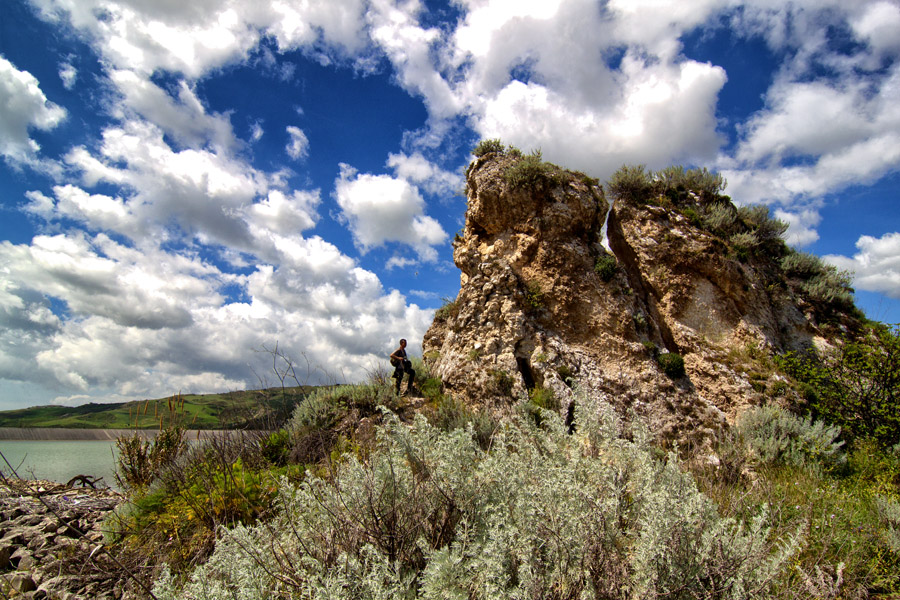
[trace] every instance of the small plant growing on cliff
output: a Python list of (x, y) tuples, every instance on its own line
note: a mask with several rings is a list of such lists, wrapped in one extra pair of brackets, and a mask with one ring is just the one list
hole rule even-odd
[(541, 284), (537, 281), (532, 281), (527, 284), (525, 294), (525, 299), (527, 307), (532, 310), (539, 310), (544, 307), (544, 293)]
[(486, 139), (480, 141), (476, 147), (472, 150), (472, 154), (478, 158), (490, 153), (497, 153), (502, 154), (506, 151), (504, 145), (500, 139)]
[(499, 396), (511, 397), (514, 384), (512, 377), (504, 371), (500, 370), (493, 370), (489, 372), (494, 390)]
[(435, 311), (434, 317), (437, 322), (444, 322), (456, 318), (459, 312), (458, 300), (454, 299), (444, 298), (444, 304)]
[(667, 376), (673, 379), (677, 379), (682, 377), (686, 374), (683, 357), (680, 354), (668, 352), (670, 353), (662, 353), (657, 356), (656, 359), (660, 367)]
[(614, 255), (609, 254), (605, 254), (596, 259), (594, 270), (604, 282), (608, 282), (615, 276), (619, 269), (619, 265)]

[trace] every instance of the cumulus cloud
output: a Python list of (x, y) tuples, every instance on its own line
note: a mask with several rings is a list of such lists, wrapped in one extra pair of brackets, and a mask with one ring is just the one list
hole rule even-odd
[(307, 137), (300, 128), (293, 126), (287, 126), (286, 130), (289, 136), (289, 141), (286, 150), (289, 156), (297, 161), (308, 156), (309, 146), (309, 142)]
[(464, 184), (463, 177), (459, 174), (446, 171), (427, 159), (419, 151), (409, 155), (404, 153), (390, 154), (386, 165), (393, 169), (397, 177), (408, 181), (434, 195), (446, 196), (454, 194), (460, 191)]
[(839, 268), (853, 273), (853, 284), (856, 289), (883, 293), (891, 298), (900, 299), (900, 233), (895, 232), (886, 234), (879, 238), (868, 236), (861, 236), (855, 245), (859, 251), (851, 257), (836, 255), (827, 255), (823, 259)]
[(410, 246), (415, 250), (420, 260), (431, 262), (437, 260), (437, 250), (433, 247), (447, 240), (447, 234), (436, 220), (423, 214), (425, 205), (424, 200), (416, 188), (404, 179), (399, 179), (384, 175), (361, 174), (345, 163), (341, 168), (340, 178), (335, 182), (336, 199), (341, 209), (343, 218), (348, 224), (353, 234), (355, 243), (364, 252), (389, 242), (396, 242)]
[(65, 109), (49, 101), (41, 89), (38, 80), (28, 72), (19, 70), (5, 58), (0, 55), (0, 124), (0, 155), (17, 163), (33, 161), (40, 148), (38, 143), (30, 137), (29, 129), (51, 130), (67, 117)]

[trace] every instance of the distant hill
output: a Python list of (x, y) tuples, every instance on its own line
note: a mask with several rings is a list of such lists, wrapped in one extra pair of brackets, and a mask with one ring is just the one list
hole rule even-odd
[(295, 406), (313, 390), (314, 386), (282, 388), (247, 391), (238, 391), (216, 394), (179, 394), (165, 398), (119, 403), (100, 404), (92, 403), (74, 407), (50, 405), (0, 412), (0, 427), (49, 428), (156, 429), (163, 425), (175, 422), (189, 429), (227, 429), (260, 428), (277, 426), (290, 417)]

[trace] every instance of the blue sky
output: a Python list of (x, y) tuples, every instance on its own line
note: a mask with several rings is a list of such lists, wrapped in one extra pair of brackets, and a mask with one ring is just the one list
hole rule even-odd
[(858, 303), (872, 319), (900, 323), (900, 4), (896, 2), (664, 0), (459, 0), (455, 2), (380, 0), (5, 0), (0, 24), (0, 410), (48, 403), (75, 404), (249, 388), (276, 384), (269, 347), (293, 357), (305, 382), (355, 381), (380, 364), (403, 336), (415, 353), (441, 299), (454, 297), (460, 284), (449, 243), (464, 221), (463, 172), (478, 139), (498, 137), (527, 151), (540, 147), (545, 159), (605, 179), (622, 164), (706, 166), (724, 174), (737, 204), (764, 204), (790, 225), (788, 242), (853, 273)]

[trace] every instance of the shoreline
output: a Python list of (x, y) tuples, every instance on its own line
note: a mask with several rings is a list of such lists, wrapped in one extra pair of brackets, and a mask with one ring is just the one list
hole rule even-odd
[[(115, 442), (119, 437), (137, 434), (147, 439), (152, 439), (158, 434), (158, 429), (141, 430), (129, 429), (85, 429), (63, 428), (30, 428), (0, 427), (0, 441), (106, 441)], [(240, 430), (185, 430), (185, 436), (186, 440), (198, 440), (237, 434), (256, 434), (258, 431)]]

